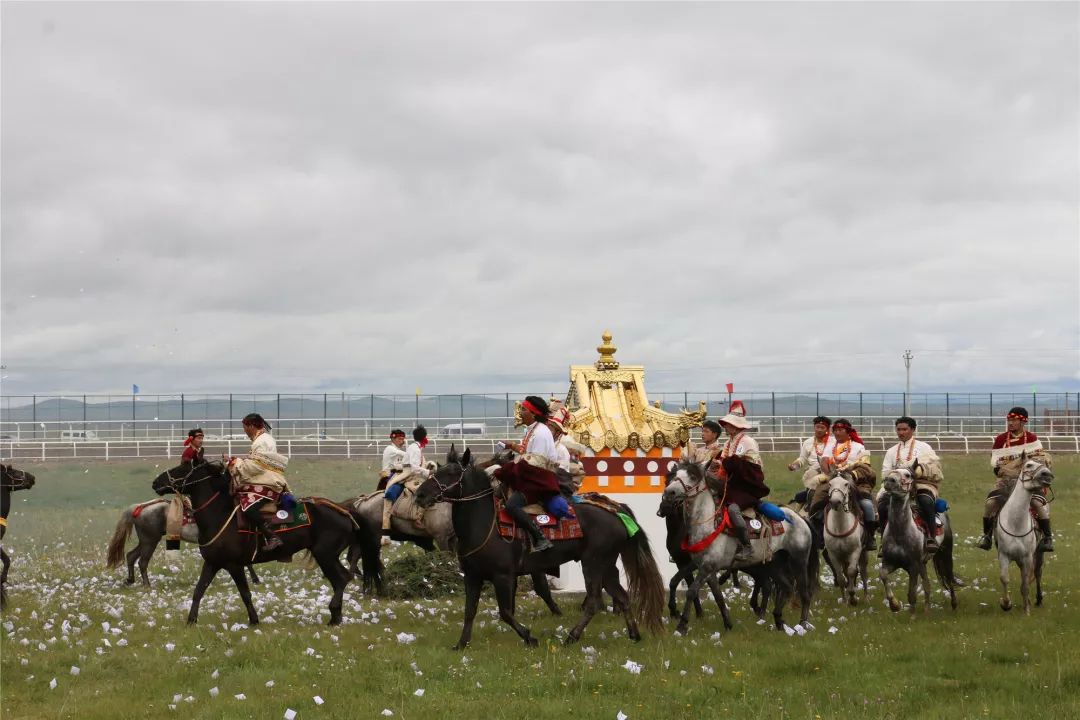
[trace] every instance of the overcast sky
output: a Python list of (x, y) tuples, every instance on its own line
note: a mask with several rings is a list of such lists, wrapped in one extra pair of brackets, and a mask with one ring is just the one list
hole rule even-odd
[(913, 389), (1075, 390), (1080, 384), (1080, 201), (1078, 4), (618, 4), (2, 4), (2, 318), (0, 342), (4, 394), (141, 390), (145, 393), (228, 391), (468, 392), (562, 388), (569, 364), (592, 362), (603, 329), (612, 329), (622, 362), (645, 365), (652, 390), (822, 390), (903, 390), (903, 350), (914, 350)]

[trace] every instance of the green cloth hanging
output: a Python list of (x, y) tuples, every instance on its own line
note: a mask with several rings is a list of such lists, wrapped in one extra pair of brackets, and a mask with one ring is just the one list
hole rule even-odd
[(617, 515), (625, 526), (628, 533), (628, 537), (634, 537), (639, 532), (640, 527), (633, 517), (623, 512), (618, 512)]

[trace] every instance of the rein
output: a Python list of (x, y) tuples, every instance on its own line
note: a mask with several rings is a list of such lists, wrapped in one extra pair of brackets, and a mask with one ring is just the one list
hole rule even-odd
[(492, 521), (485, 539), (476, 547), (465, 553), (458, 553), (460, 559), (464, 559), (476, 553), (487, 545), (494, 533), (497, 526), (498, 518), (497, 504), (494, 497), (494, 489), (489, 486), (485, 489), (473, 495), (454, 497), (447, 497), (445, 493), (455, 487), (460, 487), (467, 469), (463, 467), (456, 480), (444, 486), (434, 474), (430, 478), (439, 489), (439, 493), (436, 497), (436, 502), (462, 503), (471, 501), (491, 495), (493, 499)]
[(684, 489), (684, 495), (682, 507), (684, 521), (688, 527), (695, 525), (703, 525), (709, 523), (714, 523), (715, 527), (708, 535), (701, 540), (692, 544), (688, 543), (690, 533), (680, 542), (680, 547), (684, 552), (697, 553), (704, 551), (719, 537), (730, 523), (730, 520), (717, 522), (717, 518), (723, 516), (726, 510), (725, 504), (727, 485), (725, 481), (723, 494), (714, 512), (710, 517), (700, 521), (694, 522), (689, 518), (689, 508), (686, 500), (692, 499), (709, 490), (704, 477), (700, 482), (693, 484), (693, 492), (680, 477), (676, 476), (676, 479)]
[(846, 538), (853, 534), (855, 530), (860, 524), (859, 518), (855, 517), (850, 505), (850, 488), (844, 494), (844, 498), (842, 508), (853, 516), (853, 524), (848, 530), (840, 534), (832, 533), (828, 527), (828, 516), (830, 512), (830, 505), (826, 505), (823, 512), (824, 522), (824, 530), (829, 536), (837, 538)]

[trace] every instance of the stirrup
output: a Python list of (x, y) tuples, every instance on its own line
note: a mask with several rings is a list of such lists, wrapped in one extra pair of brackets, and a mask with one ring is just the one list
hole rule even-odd
[(733, 557), (733, 562), (743, 562), (753, 560), (753, 545), (740, 543)]
[(990, 535), (984, 534), (980, 538), (976, 543), (976, 547), (983, 550), (990, 550), (992, 547), (992, 540)]
[(1044, 535), (1040, 541), (1038, 545), (1037, 550), (1043, 552), (1054, 552), (1053, 540), (1052, 536), (1048, 535)]
[(530, 551), (533, 553), (545, 551), (553, 548), (555, 544), (545, 536), (541, 535), (541, 538), (537, 541), (533, 542)]
[(274, 550), (280, 548), (283, 544), (282, 540), (274, 535), (270, 535), (268, 536), (264, 535), (264, 551)]

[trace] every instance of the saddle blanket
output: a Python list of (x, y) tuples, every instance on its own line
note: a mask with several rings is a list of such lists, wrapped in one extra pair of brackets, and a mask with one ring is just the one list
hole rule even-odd
[[(577, 518), (573, 516), (561, 519), (545, 513), (531, 514), (534, 520), (546, 538), (552, 541), (579, 539), (584, 536)], [(506, 511), (501, 501), (498, 505), (498, 531), (500, 536), (506, 539), (525, 539), (527, 534)]]
[[(267, 524), (275, 533), (279, 533), (312, 525), (306, 501), (298, 501), (296, 505), (292, 510), (278, 509), (271, 513), (263, 509), (264, 517)], [(254, 533), (243, 512), (237, 512), (238, 528), (241, 533)]]
[[(751, 540), (760, 539), (766, 536), (778, 536), (785, 533), (784, 522), (771, 520), (759, 515), (755, 512), (751, 515), (745, 509), (742, 513)], [(725, 526), (724, 533), (735, 537), (736, 533), (731, 523), (728, 513), (725, 509), (724, 518), (722, 522)], [(766, 522), (770, 526), (767, 531)]]
[[(944, 533), (944, 525), (942, 515), (938, 514), (935, 517), (935, 537), (942, 536)], [(913, 509), (912, 514), (915, 524), (924, 535), (928, 533), (925, 524), (920, 515), (918, 515)]]

